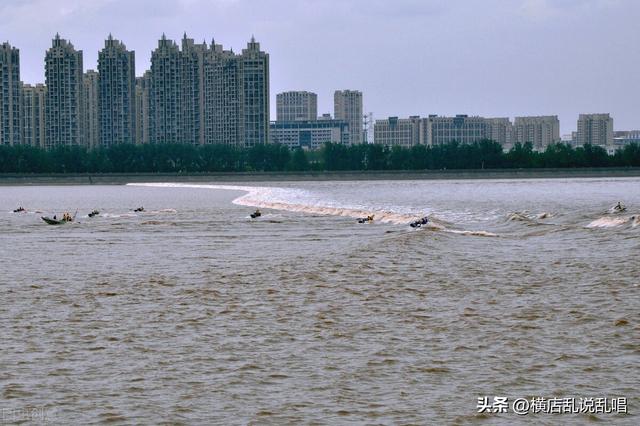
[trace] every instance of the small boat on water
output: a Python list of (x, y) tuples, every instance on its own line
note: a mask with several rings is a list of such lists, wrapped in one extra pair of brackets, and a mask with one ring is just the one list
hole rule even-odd
[(427, 225), (429, 221), (428, 216), (427, 218), (426, 216), (422, 218), (414, 221), (410, 223), (410, 226), (413, 228), (418, 228), (424, 225)]
[(367, 217), (361, 218), (358, 219), (358, 223), (372, 223), (374, 219), (374, 215), (368, 215)]
[(144, 207), (140, 206), (142, 207), (139, 207), (133, 210), (135, 212), (142, 212), (146, 211), (144, 209)]
[(13, 213), (17, 213), (26, 212), (26, 209), (25, 209), (22, 206), (18, 207), (19, 208), (13, 210)]
[(616, 205), (610, 209), (610, 212), (613, 213), (621, 213), (627, 211), (626, 206), (625, 206), (619, 202)]
[(250, 214), (250, 217), (254, 219), (261, 216), (261, 211), (260, 213), (259, 209), (255, 209), (257, 210), (255, 212)]
[(62, 219), (57, 219), (56, 215), (55, 215), (51, 218), (46, 216), (42, 216), (41, 219), (46, 223), (50, 225), (61, 225), (69, 222), (73, 222), (75, 218), (75, 213), (73, 217), (68, 213), (64, 212)]
[(45, 222), (50, 225), (61, 225), (66, 223), (70, 221), (69, 220), (63, 219), (57, 219), (44, 216), (42, 216), (41, 219)]
[(98, 215), (101, 213), (97, 210), (94, 210), (88, 214), (88, 217), (92, 218), (93, 217)]

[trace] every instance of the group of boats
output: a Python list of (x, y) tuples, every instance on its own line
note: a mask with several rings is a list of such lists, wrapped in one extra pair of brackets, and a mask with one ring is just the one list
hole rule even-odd
[[(58, 218), (56, 214), (51, 217), (47, 216), (41, 216), (41, 219), (46, 223), (50, 225), (60, 225), (65, 224), (70, 222), (74, 222), (77, 214), (77, 210), (76, 213), (72, 216), (67, 212), (63, 213), (62, 218)], [(86, 215), (90, 218), (100, 215), (100, 210), (95, 209)], [(145, 212), (144, 207), (141, 206), (133, 210), (135, 212)], [(18, 207), (20, 208), (14, 210), (14, 213), (23, 212), (27, 211), (22, 207)]]
[[(426, 216), (409, 223), (410, 227), (414, 228), (418, 228), (422, 226), (427, 225), (429, 222), (429, 218)], [(365, 223), (373, 223), (375, 215), (367, 215), (369, 216), (363, 217), (358, 219), (358, 223), (362, 224)]]
[[(418, 228), (428, 224), (429, 220), (427, 216), (425, 216), (410, 223), (409, 225), (413, 228)], [(367, 215), (366, 217), (358, 218), (357, 222), (361, 224), (368, 223), (373, 223), (375, 215)], [(259, 218), (262, 214), (258, 208), (249, 216), (253, 219)]]

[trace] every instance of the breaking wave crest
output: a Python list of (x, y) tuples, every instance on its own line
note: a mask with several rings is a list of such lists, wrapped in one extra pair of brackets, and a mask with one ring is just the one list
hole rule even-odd
[(588, 228), (611, 228), (623, 226), (627, 224), (631, 224), (634, 228), (640, 225), (640, 216), (607, 217), (606, 216), (597, 219), (593, 221), (586, 226)]
[[(247, 193), (235, 199), (233, 203), (239, 205), (310, 214), (339, 216), (357, 218), (374, 215), (376, 222), (404, 225), (420, 218), (419, 215), (372, 209), (332, 206), (325, 202), (313, 200), (306, 191), (298, 189), (269, 187), (201, 184), (164, 183), (129, 183), (129, 186), (161, 187), (168, 188), (189, 188), (212, 189), (242, 191)], [(430, 225), (431, 229), (446, 230), (445, 222), (430, 218)]]

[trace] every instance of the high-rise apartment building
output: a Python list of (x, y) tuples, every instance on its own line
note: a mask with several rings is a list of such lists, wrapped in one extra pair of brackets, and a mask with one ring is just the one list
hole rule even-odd
[(268, 143), (269, 137), (270, 98), (269, 83), (269, 55), (260, 50), (260, 45), (253, 36), (240, 56), (241, 66), (241, 74), (242, 116), (244, 127), (243, 134), (238, 142), (246, 147)]
[(393, 146), (410, 147), (424, 143), (424, 120), (417, 116), (413, 116), (406, 119), (400, 119), (397, 117), (390, 117), (386, 119), (378, 120), (374, 123), (374, 143), (386, 146)]
[(188, 39), (185, 32), (181, 45), (182, 49), (180, 53), (181, 63), (180, 81), (181, 91), (181, 97), (180, 101), (181, 115), (180, 123), (181, 142), (191, 144), (204, 144), (204, 127), (202, 121), (204, 109), (204, 61), (208, 48), (206, 43), (198, 44), (192, 39)]
[(277, 121), (312, 121), (317, 119), (317, 94), (305, 91), (290, 91), (277, 94)]
[(151, 143), (183, 143), (180, 125), (182, 116), (181, 103), (182, 96), (181, 61), (180, 50), (175, 42), (166, 38), (164, 33), (158, 43), (158, 47), (152, 52), (151, 61), (149, 92), (149, 139)]
[(95, 148), (99, 146), (101, 137), (100, 128), (99, 82), (99, 74), (94, 70), (88, 70), (83, 74), (82, 93), (82, 120), (83, 140), (85, 145), (90, 148)]
[(364, 130), (363, 123), (363, 100), (361, 91), (345, 90), (339, 90), (334, 92), (334, 118), (338, 120), (342, 120), (348, 123), (350, 135), (350, 144), (358, 144), (362, 143)]
[(98, 54), (98, 83), (99, 143), (104, 146), (135, 142), (135, 53), (126, 49), (123, 43), (109, 35), (104, 47)]
[(607, 113), (602, 113), (600, 114), (580, 114), (577, 124), (577, 145), (580, 146), (587, 144), (603, 146), (613, 146), (613, 118)]
[(531, 143), (534, 149), (540, 151), (544, 150), (549, 145), (555, 143), (560, 142), (560, 124), (557, 116), (540, 116), (516, 117), (514, 123), (514, 143), (521, 143), (519, 144)]
[(19, 50), (13, 47), (7, 42), (0, 44), (0, 145), (17, 145), (21, 143), (21, 134), (22, 120), (20, 108), (21, 102), (21, 92), (20, 69)]
[(135, 140), (137, 144), (144, 144), (149, 143), (149, 91), (150, 71), (146, 71), (142, 77), (136, 77), (135, 100), (135, 111), (136, 115), (135, 124)]
[(56, 34), (51, 47), (46, 53), (45, 60), (45, 79), (47, 88), (46, 95), (46, 117), (45, 121), (46, 131), (45, 143), (47, 148), (59, 146), (83, 144), (82, 118), (83, 52), (75, 50), (72, 44)]
[(24, 84), (22, 88), (22, 93), (23, 97), (22, 104), (22, 142), (23, 144), (41, 148), (45, 148), (45, 108), (46, 86), (39, 84), (35, 86)]
[(214, 42), (209, 48), (206, 43), (196, 44), (185, 36), (182, 42), (182, 50), (163, 35), (156, 50), (152, 54), (152, 63), (149, 78), (149, 142), (154, 143), (219, 143), (248, 147), (268, 142), (269, 128), (269, 55), (260, 50), (260, 45), (252, 38), (240, 55), (225, 50)]
[[(19, 75), (18, 51), (5, 43), (0, 52), (0, 79), (1, 143), (10, 144), (18, 143), (23, 132), (29, 133), (29, 143), (42, 144), (47, 148), (80, 145), (91, 147), (102, 145), (108, 146), (125, 143), (171, 143), (206, 144), (217, 143), (248, 147), (269, 142), (269, 55), (262, 51), (253, 37), (239, 55), (216, 44), (196, 43), (185, 35), (180, 46), (163, 35), (151, 57), (151, 69), (141, 78), (135, 79), (135, 56), (123, 43), (109, 36), (98, 56), (98, 70), (83, 72), (83, 53), (57, 34), (45, 56), (45, 86), (34, 88), (27, 86), (27, 98), (23, 97)], [(29, 123), (20, 117), (21, 105), (25, 101), (34, 112), (38, 105), (35, 98), (40, 95), (44, 96), (43, 120), (32, 114)], [(44, 125), (45, 138), (39, 138), (33, 134), (34, 119), (38, 125)], [(15, 131), (8, 123), (17, 124)], [(314, 104), (313, 120), (317, 119)]]
[(224, 50), (222, 45), (216, 44), (213, 40), (205, 61), (205, 109), (204, 120), (205, 144), (238, 145), (242, 139), (243, 129), (241, 93), (242, 83), (240, 68), (240, 62), (235, 54), (231, 51)]

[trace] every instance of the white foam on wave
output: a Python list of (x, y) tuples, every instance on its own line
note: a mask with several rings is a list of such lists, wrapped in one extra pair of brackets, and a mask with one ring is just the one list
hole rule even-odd
[(487, 231), (477, 231), (457, 230), (447, 229), (444, 231), (460, 235), (478, 236), (487, 237), (498, 237), (498, 235)]
[[(419, 215), (401, 213), (384, 210), (332, 206), (328, 203), (312, 199), (307, 191), (298, 189), (270, 187), (200, 184), (166, 183), (131, 183), (126, 185), (135, 186), (173, 188), (189, 188), (212, 189), (243, 191), (247, 193), (235, 199), (233, 203), (239, 205), (310, 214), (339, 216), (355, 218), (359, 218), (373, 214), (376, 222), (399, 224), (407, 224), (419, 218)], [(443, 225), (433, 224), (437, 227), (444, 229)]]
[(635, 217), (631, 216), (632, 217), (602, 217), (593, 221), (586, 226), (588, 228), (609, 228), (622, 226), (630, 222), (635, 226), (637, 221)]
[(105, 213), (100, 215), (105, 218), (130, 218), (137, 217), (137, 215), (133, 213), (114, 214), (110, 213)]
[[(302, 189), (271, 187), (201, 184), (171, 183), (129, 183), (128, 186), (137, 186), (167, 188), (185, 188), (208, 189), (242, 191), (247, 193), (231, 201), (235, 204), (260, 208), (321, 215), (327, 215), (358, 218), (374, 215), (376, 222), (387, 223), (401, 225), (406, 225), (422, 217), (421, 215), (397, 212), (388, 210), (347, 207), (331, 205), (330, 201), (314, 199), (311, 193)], [(446, 223), (430, 216), (430, 222), (426, 229), (441, 231), (462, 235), (492, 237), (497, 237), (498, 235), (485, 231), (452, 230), (446, 227)]]

